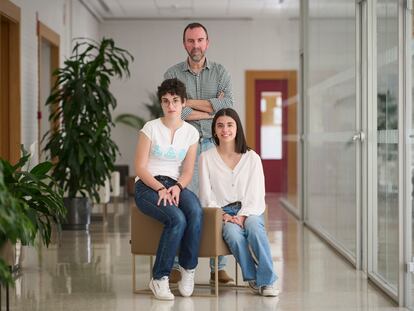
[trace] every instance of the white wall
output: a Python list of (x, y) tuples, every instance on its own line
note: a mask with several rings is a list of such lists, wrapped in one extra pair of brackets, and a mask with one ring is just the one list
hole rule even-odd
[(78, 0), (74, 0), (70, 2), (72, 3), (71, 10), (71, 37), (74, 38), (82, 38), (80, 37), (91, 38), (99, 41), (99, 23), (85, 8)]
[[(39, 20), (60, 35), (61, 45), (61, 64), (70, 52), (71, 36), (88, 36), (97, 39), (99, 23), (86, 10), (77, 0), (38, 0), (34, 1), (20, 0), (13, 0), (11, 1), (21, 9), (21, 113), (22, 135), (21, 140), (27, 150), (38, 138), (37, 110), (38, 106), (38, 39), (36, 31), (37, 20), (36, 19), (36, 13), (38, 13)], [(37, 163), (37, 152), (32, 162), (33, 164)]]
[[(209, 58), (224, 65), (232, 76), (235, 109), (240, 113), (241, 119), (245, 121), (245, 81), (244, 76), (246, 70), (298, 70), (299, 57), (298, 20), (232, 20), (228, 21), (206, 20), (201, 21), (209, 31), (210, 45), (207, 54)], [(167, 20), (156, 20), (152, 21), (118, 21), (104, 22), (99, 29), (102, 36), (112, 37), (119, 46), (126, 49), (134, 55), (135, 61), (131, 67), (131, 79), (123, 81), (113, 81), (112, 90), (118, 101), (118, 106), (114, 115), (127, 112), (138, 114), (148, 119), (148, 114), (142, 103), (149, 102), (147, 92), (154, 92), (156, 88), (162, 81), (163, 74), (168, 67), (186, 58), (186, 53), (182, 45), (182, 31), (189, 21)], [(118, 145), (122, 154), (117, 162), (121, 164), (129, 164), (131, 175), (133, 174), (133, 160), (137, 133), (123, 125), (118, 125), (113, 132), (113, 138)]]

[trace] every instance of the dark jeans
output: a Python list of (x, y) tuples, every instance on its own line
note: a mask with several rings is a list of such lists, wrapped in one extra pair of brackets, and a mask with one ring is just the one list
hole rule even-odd
[[(135, 185), (135, 200), (138, 208), (145, 214), (157, 220), (162, 223), (164, 227), (159, 243), (153, 270), (153, 278), (158, 279), (169, 275), (173, 265), (175, 255), (179, 252), (179, 264), (186, 269), (193, 269), (197, 266), (203, 214), (200, 203), (196, 195), (186, 188), (180, 193), (179, 204), (178, 206), (168, 204), (164, 206), (162, 201), (158, 207), (157, 202), (159, 197), (157, 192), (139, 180)], [(167, 189), (176, 183), (176, 181), (166, 176), (156, 176), (155, 178), (163, 184)]]

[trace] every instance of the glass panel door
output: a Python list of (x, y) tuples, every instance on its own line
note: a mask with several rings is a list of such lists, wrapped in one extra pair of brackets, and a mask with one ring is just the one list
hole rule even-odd
[[(280, 194), (280, 200), (284, 206), (300, 218), (302, 218), (302, 214), (301, 210), (302, 206), (301, 194), (302, 186), (301, 182), (302, 174), (301, 170), (302, 156), (301, 158), (302, 147), (300, 139), (300, 131), (302, 128), (301, 122), (302, 118), (301, 99), (299, 95), (300, 86), (299, 85), (300, 80), (299, 78), (302, 74), (300, 66), (299, 49), (291, 54), (290, 62), (296, 73), (294, 79), (297, 84), (293, 88), (290, 84), (288, 92), (288, 98), (284, 100), (282, 95), (281, 105), (274, 110), (276, 122), (279, 122), (282, 132), (281, 153), (284, 157), (283, 186)], [(300, 6), (303, 1), (297, 0), (290, 0), (290, 11), (293, 17), (300, 19)], [(295, 28), (290, 31), (290, 41), (296, 41), (299, 47), (300, 36), (299, 29)]]
[(306, 208), (306, 222), (354, 264), (358, 266), (359, 258), (358, 240), (359, 201), (360, 160), (360, 115), (359, 91), (356, 82), (358, 69), (357, 54), (357, 34), (359, 22), (356, 1), (338, 0), (332, 3), (332, 11), (326, 10), (326, 0), (309, 0), (309, 23), (307, 32), (309, 53), (308, 66), (307, 108), (306, 149), (306, 182), (307, 188), (305, 200)]

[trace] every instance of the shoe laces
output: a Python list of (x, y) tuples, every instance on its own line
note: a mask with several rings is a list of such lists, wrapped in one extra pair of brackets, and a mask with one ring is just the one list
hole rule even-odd
[(249, 281), (248, 284), (253, 293), (257, 293), (256, 294), (260, 292), (260, 288), (257, 285), (255, 281)]
[(254, 290), (258, 290), (259, 288), (256, 284), (256, 282), (254, 281), (248, 281), (248, 283), (251, 289), (252, 288)]
[(195, 269), (187, 269), (181, 268), (181, 281), (186, 285), (190, 285), (195, 282), (194, 281)]

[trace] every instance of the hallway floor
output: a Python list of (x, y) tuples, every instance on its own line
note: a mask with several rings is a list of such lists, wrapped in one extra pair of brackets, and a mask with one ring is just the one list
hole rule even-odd
[[(113, 311), (118, 310), (189, 311), (248, 310), (262, 311), (279, 310), (336, 310), (406, 310), (402, 308), (397, 308), (393, 302), (368, 282), (364, 273), (356, 270), (278, 204), (277, 197), (269, 196), (267, 201), (269, 205), (269, 236), (271, 243), (274, 265), (279, 277), (278, 284), (282, 294), (277, 298), (267, 298), (253, 295), (249, 290), (225, 288), (221, 289), (219, 298), (201, 297), (182, 298), (177, 294), (174, 302), (157, 301), (150, 295), (132, 293), (131, 271), (129, 207), (134, 201), (108, 204), (105, 219), (99, 219), (103, 207), (97, 207), (89, 233), (82, 231), (62, 231), (60, 244), (53, 243), (49, 248), (25, 248), (23, 254), (22, 273), (11, 292), (11, 310), (50, 311)], [(139, 287), (146, 287), (149, 276), (149, 259), (141, 256), (137, 261), (137, 278)], [(207, 259), (201, 259), (196, 274), (196, 282), (208, 282), (209, 272)], [(228, 272), (234, 274), (234, 259), (229, 257)], [(196, 293), (211, 293), (208, 289), (197, 288)], [(2, 291), (2, 303), (4, 308), (4, 291)]]

